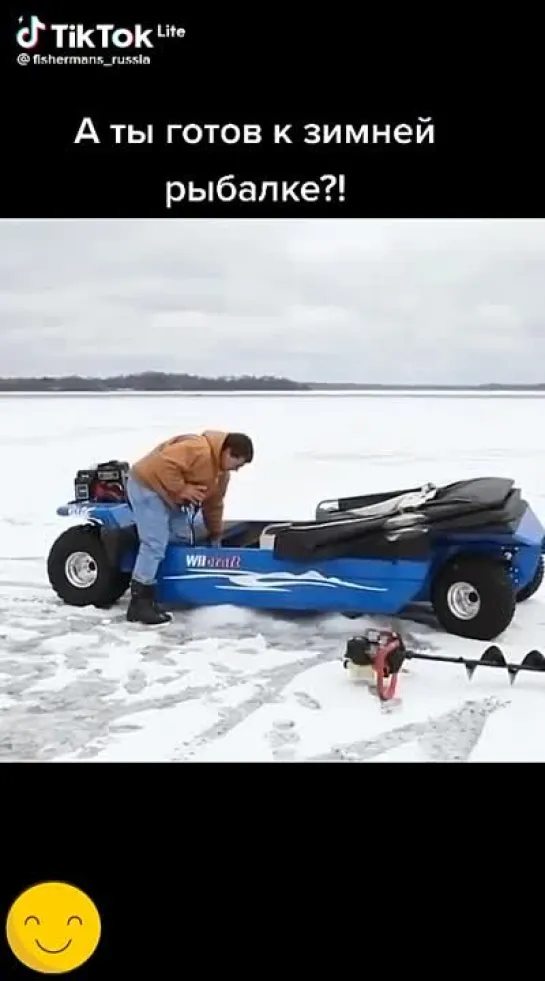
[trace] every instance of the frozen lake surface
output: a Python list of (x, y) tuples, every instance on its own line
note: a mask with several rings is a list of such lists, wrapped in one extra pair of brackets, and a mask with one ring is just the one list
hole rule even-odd
[[(506, 672), (481, 669), (469, 682), (463, 667), (412, 661), (401, 677), (399, 702), (384, 709), (366, 689), (349, 681), (341, 663), (347, 638), (371, 622), (332, 616), (300, 623), (228, 607), (175, 614), (174, 623), (159, 633), (125, 623), (126, 598), (108, 612), (64, 607), (49, 588), (44, 567), (49, 546), (69, 521), (56, 517), (55, 508), (72, 497), (75, 470), (112, 457), (132, 460), (160, 440), (179, 432), (216, 428), (248, 431), (255, 441), (256, 462), (233, 478), (225, 517), (309, 518), (320, 498), (486, 475), (513, 476), (541, 519), (545, 519), (545, 398), (537, 396), (291, 395), (113, 396), (0, 396), (0, 450), (3, 467), (0, 502), (0, 761), (262, 761), (461, 762), (545, 760), (545, 675), (520, 675), (512, 688)], [(508, 660), (519, 661), (530, 648), (545, 648), (545, 587), (517, 610), (515, 621), (498, 641)], [(423, 649), (480, 658), (485, 645), (453, 638), (421, 624), (406, 622), (403, 629)]]

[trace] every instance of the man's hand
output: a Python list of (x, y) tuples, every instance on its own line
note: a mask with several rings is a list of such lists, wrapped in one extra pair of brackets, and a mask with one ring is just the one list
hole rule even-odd
[(187, 484), (184, 493), (184, 500), (196, 505), (200, 505), (203, 501), (207, 492), (207, 488), (205, 485)]
[(217, 537), (219, 538), (210, 538), (208, 542), (209, 547), (216, 548), (220, 548), (222, 544), (221, 537)]

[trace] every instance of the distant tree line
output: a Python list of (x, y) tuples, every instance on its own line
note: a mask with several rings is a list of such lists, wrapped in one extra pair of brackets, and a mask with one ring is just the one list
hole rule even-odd
[(398, 391), (458, 391), (462, 390), (487, 391), (545, 391), (545, 383), (529, 384), (516, 384), (483, 383), (478, 385), (432, 384), (345, 383), (323, 382), (305, 383), (282, 377), (249, 375), (209, 377), (182, 373), (148, 372), (101, 377), (73, 375), (63, 376), (17, 377), (0, 378), (0, 392), (102, 392), (125, 391), (147, 392), (244, 391), (324, 391), (335, 390)]
[(7, 392), (25, 391), (32, 392), (42, 391), (47, 392), (79, 391), (104, 392), (125, 390), (134, 391), (252, 391), (309, 390), (311, 385), (296, 382), (286, 378), (270, 376), (222, 376), (214, 378), (188, 374), (163, 373), (151, 371), (137, 374), (110, 376), (105, 378), (74, 375), (58, 377), (49, 376), (0, 378), (0, 391)]

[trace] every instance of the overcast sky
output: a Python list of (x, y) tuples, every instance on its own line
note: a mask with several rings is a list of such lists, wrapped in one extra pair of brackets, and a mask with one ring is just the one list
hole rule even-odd
[(159, 221), (0, 222), (0, 375), (112, 374), (148, 370), (166, 370), (202, 374), (280, 374), (300, 380), (411, 383), (545, 382), (545, 219), (417, 220), (169, 220)]

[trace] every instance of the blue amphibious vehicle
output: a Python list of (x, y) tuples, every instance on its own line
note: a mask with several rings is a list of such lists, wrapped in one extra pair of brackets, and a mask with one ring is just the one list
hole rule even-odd
[[(442, 630), (477, 640), (494, 640), (512, 622), (517, 603), (535, 594), (543, 579), (544, 528), (511, 478), (483, 477), (437, 487), (433, 485), (320, 502), (312, 521), (227, 521), (225, 525), (221, 548), (209, 547), (202, 519), (196, 518), (193, 544), (170, 543), (157, 584), (157, 600), (170, 609), (229, 604), (263, 610), (401, 616), (417, 602), (430, 605)], [(138, 546), (136, 526), (124, 490), (127, 464), (111, 461), (92, 470), (78, 472), (75, 500), (56, 509), (59, 515), (76, 516), (80, 521), (62, 533), (52, 545), (47, 561), (49, 581), (56, 594), (68, 605), (110, 607), (127, 591)]]

